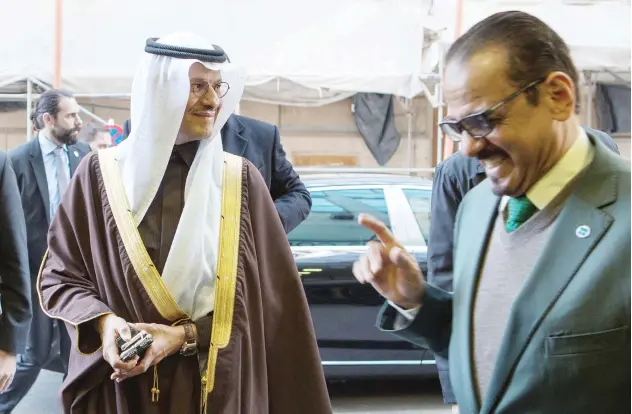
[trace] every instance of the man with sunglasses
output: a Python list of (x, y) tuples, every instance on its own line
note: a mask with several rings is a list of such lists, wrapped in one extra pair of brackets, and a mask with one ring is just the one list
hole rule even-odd
[(461, 153), (482, 163), (487, 178), (466, 194), (458, 210), (454, 232), (454, 294), (426, 282), (414, 257), (407, 253), (382, 222), (364, 215), (359, 222), (376, 233), (380, 241), (371, 243), (367, 252), (354, 266), (354, 274), (361, 283), (370, 283), (388, 300), (378, 317), (378, 327), (449, 358), (451, 383), (461, 413), (585, 412), (630, 412), (630, 163), (603, 145), (594, 131), (581, 128), (578, 115), (577, 72), (564, 41), (542, 21), (524, 12), (500, 12), (478, 23), (452, 45), (446, 57), (445, 96), (449, 117), (440, 124), (446, 136), (462, 142)]
[[(461, 202), (467, 193), (486, 178), (484, 165), (476, 158), (470, 158), (459, 151), (440, 163), (435, 170), (434, 174), (431, 207), (430, 227), (427, 256), (428, 268), (427, 281), (437, 287), (452, 293), (453, 251), (453, 233), (458, 209)], [(456, 404), (456, 402), (449, 377), (449, 365), (447, 360), (436, 354), (435, 359), (441, 385), (443, 398), (446, 404)], [(598, 139), (613, 152), (619, 154), (618, 148), (614, 140), (607, 134), (590, 128), (583, 127), (589, 134)]]

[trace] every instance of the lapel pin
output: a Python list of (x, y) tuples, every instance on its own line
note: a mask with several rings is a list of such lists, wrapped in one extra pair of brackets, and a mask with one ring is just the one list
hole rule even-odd
[(586, 238), (590, 235), (591, 231), (590, 227), (586, 225), (582, 225), (576, 228), (576, 235), (577, 237), (582, 239)]
[(78, 151), (74, 151), (74, 153), (73, 153), (76, 158), (80, 157), (79, 156), (79, 155)]

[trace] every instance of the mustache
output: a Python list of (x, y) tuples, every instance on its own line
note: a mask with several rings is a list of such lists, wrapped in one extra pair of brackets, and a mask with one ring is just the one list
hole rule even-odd
[(219, 110), (220, 106), (209, 105), (203, 104), (199, 104), (201, 105), (196, 105), (188, 111), (191, 113), (202, 112), (215, 112)]

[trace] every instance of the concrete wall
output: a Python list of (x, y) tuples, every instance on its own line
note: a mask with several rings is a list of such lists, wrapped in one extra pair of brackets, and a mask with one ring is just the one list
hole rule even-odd
[[(248, 102), (243, 103), (241, 109), (242, 114), (267, 121), (279, 126), (283, 144), (290, 157), (300, 164), (300, 158), (318, 156), (322, 159), (330, 156), (330, 165), (336, 163), (336, 155), (354, 159), (357, 166), (370, 167), (377, 167), (378, 165), (357, 130), (351, 110), (351, 100), (345, 100), (323, 107), (311, 108), (265, 105)], [(421, 98), (413, 101), (412, 112), (412, 140), (411, 147), (413, 155), (410, 159), (413, 167), (422, 168), (431, 166), (432, 158), (432, 109), (427, 100)], [(397, 128), (402, 138), (398, 149), (386, 166), (391, 167), (405, 167), (409, 165), (407, 133), (408, 129), (408, 122), (406, 114), (401, 105), (397, 101), (395, 117)]]

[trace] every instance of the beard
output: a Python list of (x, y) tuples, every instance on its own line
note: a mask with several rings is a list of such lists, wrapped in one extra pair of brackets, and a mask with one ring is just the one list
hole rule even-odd
[(78, 127), (68, 129), (57, 126), (54, 126), (51, 132), (53, 136), (59, 143), (67, 145), (72, 145), (77, 141), (73, 134), (79, 132), (81, 128), (76, 128)]

